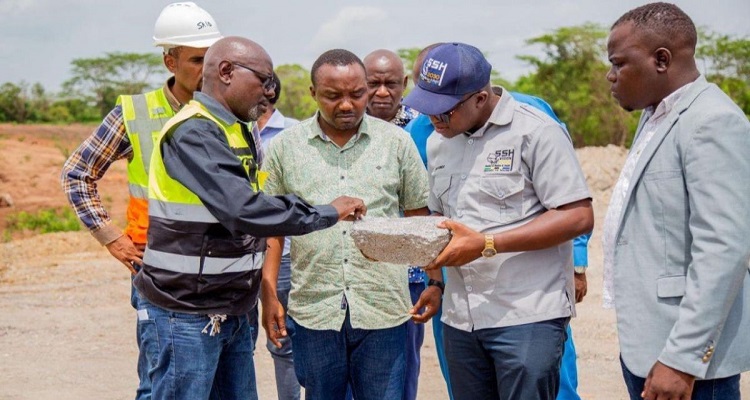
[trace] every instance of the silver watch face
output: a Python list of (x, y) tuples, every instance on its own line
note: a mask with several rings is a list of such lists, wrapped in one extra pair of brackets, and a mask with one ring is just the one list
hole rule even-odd
[(482, 251), (482, 255), (487, 258), (495, 256), (497, 254), (496, 250), (487, 248)]

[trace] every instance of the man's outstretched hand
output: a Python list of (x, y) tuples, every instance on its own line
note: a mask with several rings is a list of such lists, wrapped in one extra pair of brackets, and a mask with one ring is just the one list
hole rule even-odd
[(337, 198), (330, 203), (337, 211), (339, 216), (339, 220), (353, 221), (360, 218), (365, 215), (367, 211), (367, 207), (362, 199), (346, 196), (342, 196)]

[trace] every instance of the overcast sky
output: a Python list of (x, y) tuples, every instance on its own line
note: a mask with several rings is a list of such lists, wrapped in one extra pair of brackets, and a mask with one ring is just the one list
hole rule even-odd
[[(529, 70), (525, 64), (515, 59), (516, 54), (538, 54), (538, 49), (526, 47), (523, 40), (549, 32), (559, 27), (593, 22), (608, 26), (627, 10), (646, 3), (632, 0), (452, 0), (375, 0), (371, 1), (315, 0), (196, 0), (195, 2), (213, 15), (223, 34), (245, 36), (263, 45), (272, 57), (275, 65), (297, 63), (309, 68), (320, 53), (331, 48), (346, 48), (361, 57), (378, 48), (396, 49), (423, 46), (440, 41), (461, 41), (477, 46), (485, 52), (493, 66), (504, 77), (512, 80)], [(105, 52), (159, 52), (152, 45), (153, 25), (159, 13), (170, 0), (0, 0), (0, 82), (41, 82), (48, 91), (58, 91), (61, 83), (70, 77), (70, 63), (72, 59), (103, 56)], [(677, 4), (690, 15), (698, 25), (720, 33), (750, 37), (750, 0), (675, 0)]]

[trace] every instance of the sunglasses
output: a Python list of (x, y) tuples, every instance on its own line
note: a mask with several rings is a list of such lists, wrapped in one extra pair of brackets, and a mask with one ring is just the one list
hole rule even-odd
[(235, 65), (248, 70), (255, 74), (262, 82), (263, 89), (267, 91), (271, 91), (276, 88), (276, 84), (274, 80), (272, 75), (263, 74), (254, 69), (240, 63), (236, 62), (231, 62), (231, 64)]
[(471, 94), (471, 95), (466, 98), (462, 100), (455, 106), (450, 110), (444, 113), (435, 115), (429, 115), (436, 118), (443, 124), (448, 124), (452, 115), (460, 108), (462, 104), (463, 104), (470, 99), (475, 95), (481, 92), (481, 90)]

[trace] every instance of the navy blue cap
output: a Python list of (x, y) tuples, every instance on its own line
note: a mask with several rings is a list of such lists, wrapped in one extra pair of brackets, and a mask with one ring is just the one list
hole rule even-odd
[(458, 104), (466, 94), (477, 92), (483, 88), (490, 82), (491, 66), (479, 49), (473, 46), (462, 43), (448, 43), (437, 46), (426, 54), (420, 71), (419, 80), (414, 88), (402, 103), (424, 114), (436, 115), (448, 112)]

